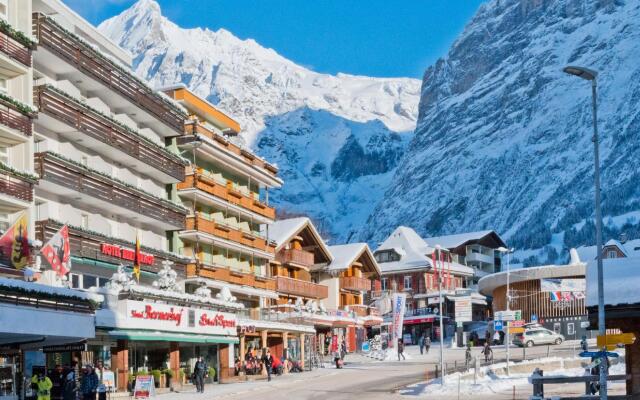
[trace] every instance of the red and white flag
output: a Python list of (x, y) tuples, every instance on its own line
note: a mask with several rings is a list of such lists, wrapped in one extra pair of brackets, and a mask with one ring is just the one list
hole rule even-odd
[(70, 247), (68, 229), (67, 225), (64, 225), (43, 247), (41, 252), (49, 263), (54, 271), (56, 271), (59, 276), (64, 276), (71, 270), (70, 251)]

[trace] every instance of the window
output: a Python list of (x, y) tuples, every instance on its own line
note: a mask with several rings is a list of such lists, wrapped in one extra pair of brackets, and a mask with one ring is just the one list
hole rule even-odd
[(399, 255), (394, 251), (393, 250), (390, 250), (386, 251), (382, 251), (378, 252), (375, 256), (376, 260), (381, 263), (396, 261), (399, 261), (400, 259)]
[(617, 258), (617, 252), (614, 250), (610, 250), (609, 249), (607, 258)]
[(411, 290), (412, 288), (412, 277), (409, 275), (405, 276), (404, 277), (404, 290)]
[(1, 162), (8, 165), (9, 163), (9, 151), (8, 147), (1, 147), (0, 145), (0, 162)]
[(381, 281), (381, 290), (388, 290), (388, 278), (382, 278)]
[(97, 277), (90, 275), (84, 275), (82, 281), (83, 281), (82, 288), (87, 289), (98, 285), (97, 278)]
[(81, 164), (85, 166), (89, 165), (88, 164), (88, 157), (86, 156), (82, 156), (81, 159)]
[(74, 273), (70, 274), (71, 280), (71, 287), (77, 289), (79, 289), (81, 286), (82, 276), (77, 274), (72, 274)]
[(575, 328), (574, 323), (568, 323), (567, 326), (567, 334), (570, 335), (575, 335)]
[(4, 77), (0, 76), (0, 92), (5, 93), (7, 93), (7, 79)]
[(8, 0), (0, 0), (0, 18), (5, 19), (3, 20), (8, 20)]
[(9, 227), (10, 225), (9, 214), (7, 213), (0, 213), (0, 231), (2, 232), (6, 231)]
[(88, 214), (82, 214), (81, 217), (81, 227), (84, 229), (88, 229), (89, 223), (89, 218)]

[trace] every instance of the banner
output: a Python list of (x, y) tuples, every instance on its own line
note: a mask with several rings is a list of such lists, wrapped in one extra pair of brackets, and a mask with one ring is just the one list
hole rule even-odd
[(152, 375), (143, 376), (139, 374), (136, 378), (134, 390), (134, 399), (141, 398), (149, 398), (155, 396), (155, 388), (154, 379)]
[(467, 322), (472, 321), (472, 303), (471, 296), (462, 296), (454, 298), (455, 310), (455, 322)]
[(30, 251), (28, 234), (27, 217), (24, 212), (16, 221), (0, 238), (0, 261), (7, 264), (9, 266), (20, 270), (24, 268), (29, 262)]
[(541, 292), (584, 292), (586, 289), (586, 279), (540, 279)]
[(68, 230), (68, 226), (64, 225), (42, 248), (41, 252), (49, 263), (54, 271), (60, 276), (66, 275), (71, 269), (70, 252), (70, 248)]
[(402, 338), (402, 334), (404, 318), (406, 302), (406, 293), (394, 293), (392, 299), (393, 314), (392, 329), (392, 346), (395, 347), (398, 339)]

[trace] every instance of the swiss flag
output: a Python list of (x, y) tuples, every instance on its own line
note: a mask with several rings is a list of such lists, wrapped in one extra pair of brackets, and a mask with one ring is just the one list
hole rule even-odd
[(57, 272), (58, 275), (63, 276), (67, 274), (71, 270), (70, 255), (70, 248), (68, 230), (67, 225), (64, 225), (47, 243), (42, 249), (42, 253), (51, 266), (53, 270)]

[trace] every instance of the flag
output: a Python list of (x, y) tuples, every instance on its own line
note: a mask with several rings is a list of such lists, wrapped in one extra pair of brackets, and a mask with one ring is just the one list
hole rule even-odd
[(49, 263), (54, 271), (60, 276), (66, 275), (71, 269), (69, 236), (68, 231), (68, 226), (64, 225), (42, 248), (41, 252)]
[(140, 251), (140, 242), (138, 237), (136, 234), (135, 251), (134, 258), (133, 273), (135, 276), (139, 284), (141, 271), (140, 268), (140, 260), (141, 256)]
[(0, 238), (0, 260), (9, 266), (19, 270), (24, 268), (29, 263), (30, 251), (27, 222), (28, 222), (26, 214), (24, 212), (16, 221)]
[(549, 292), (550, 300), (551, 302), (555, 302), (560, 301), (560, 300), (562, 296), (562, 292), (559, 292), (555, 291), (553, 292)]

